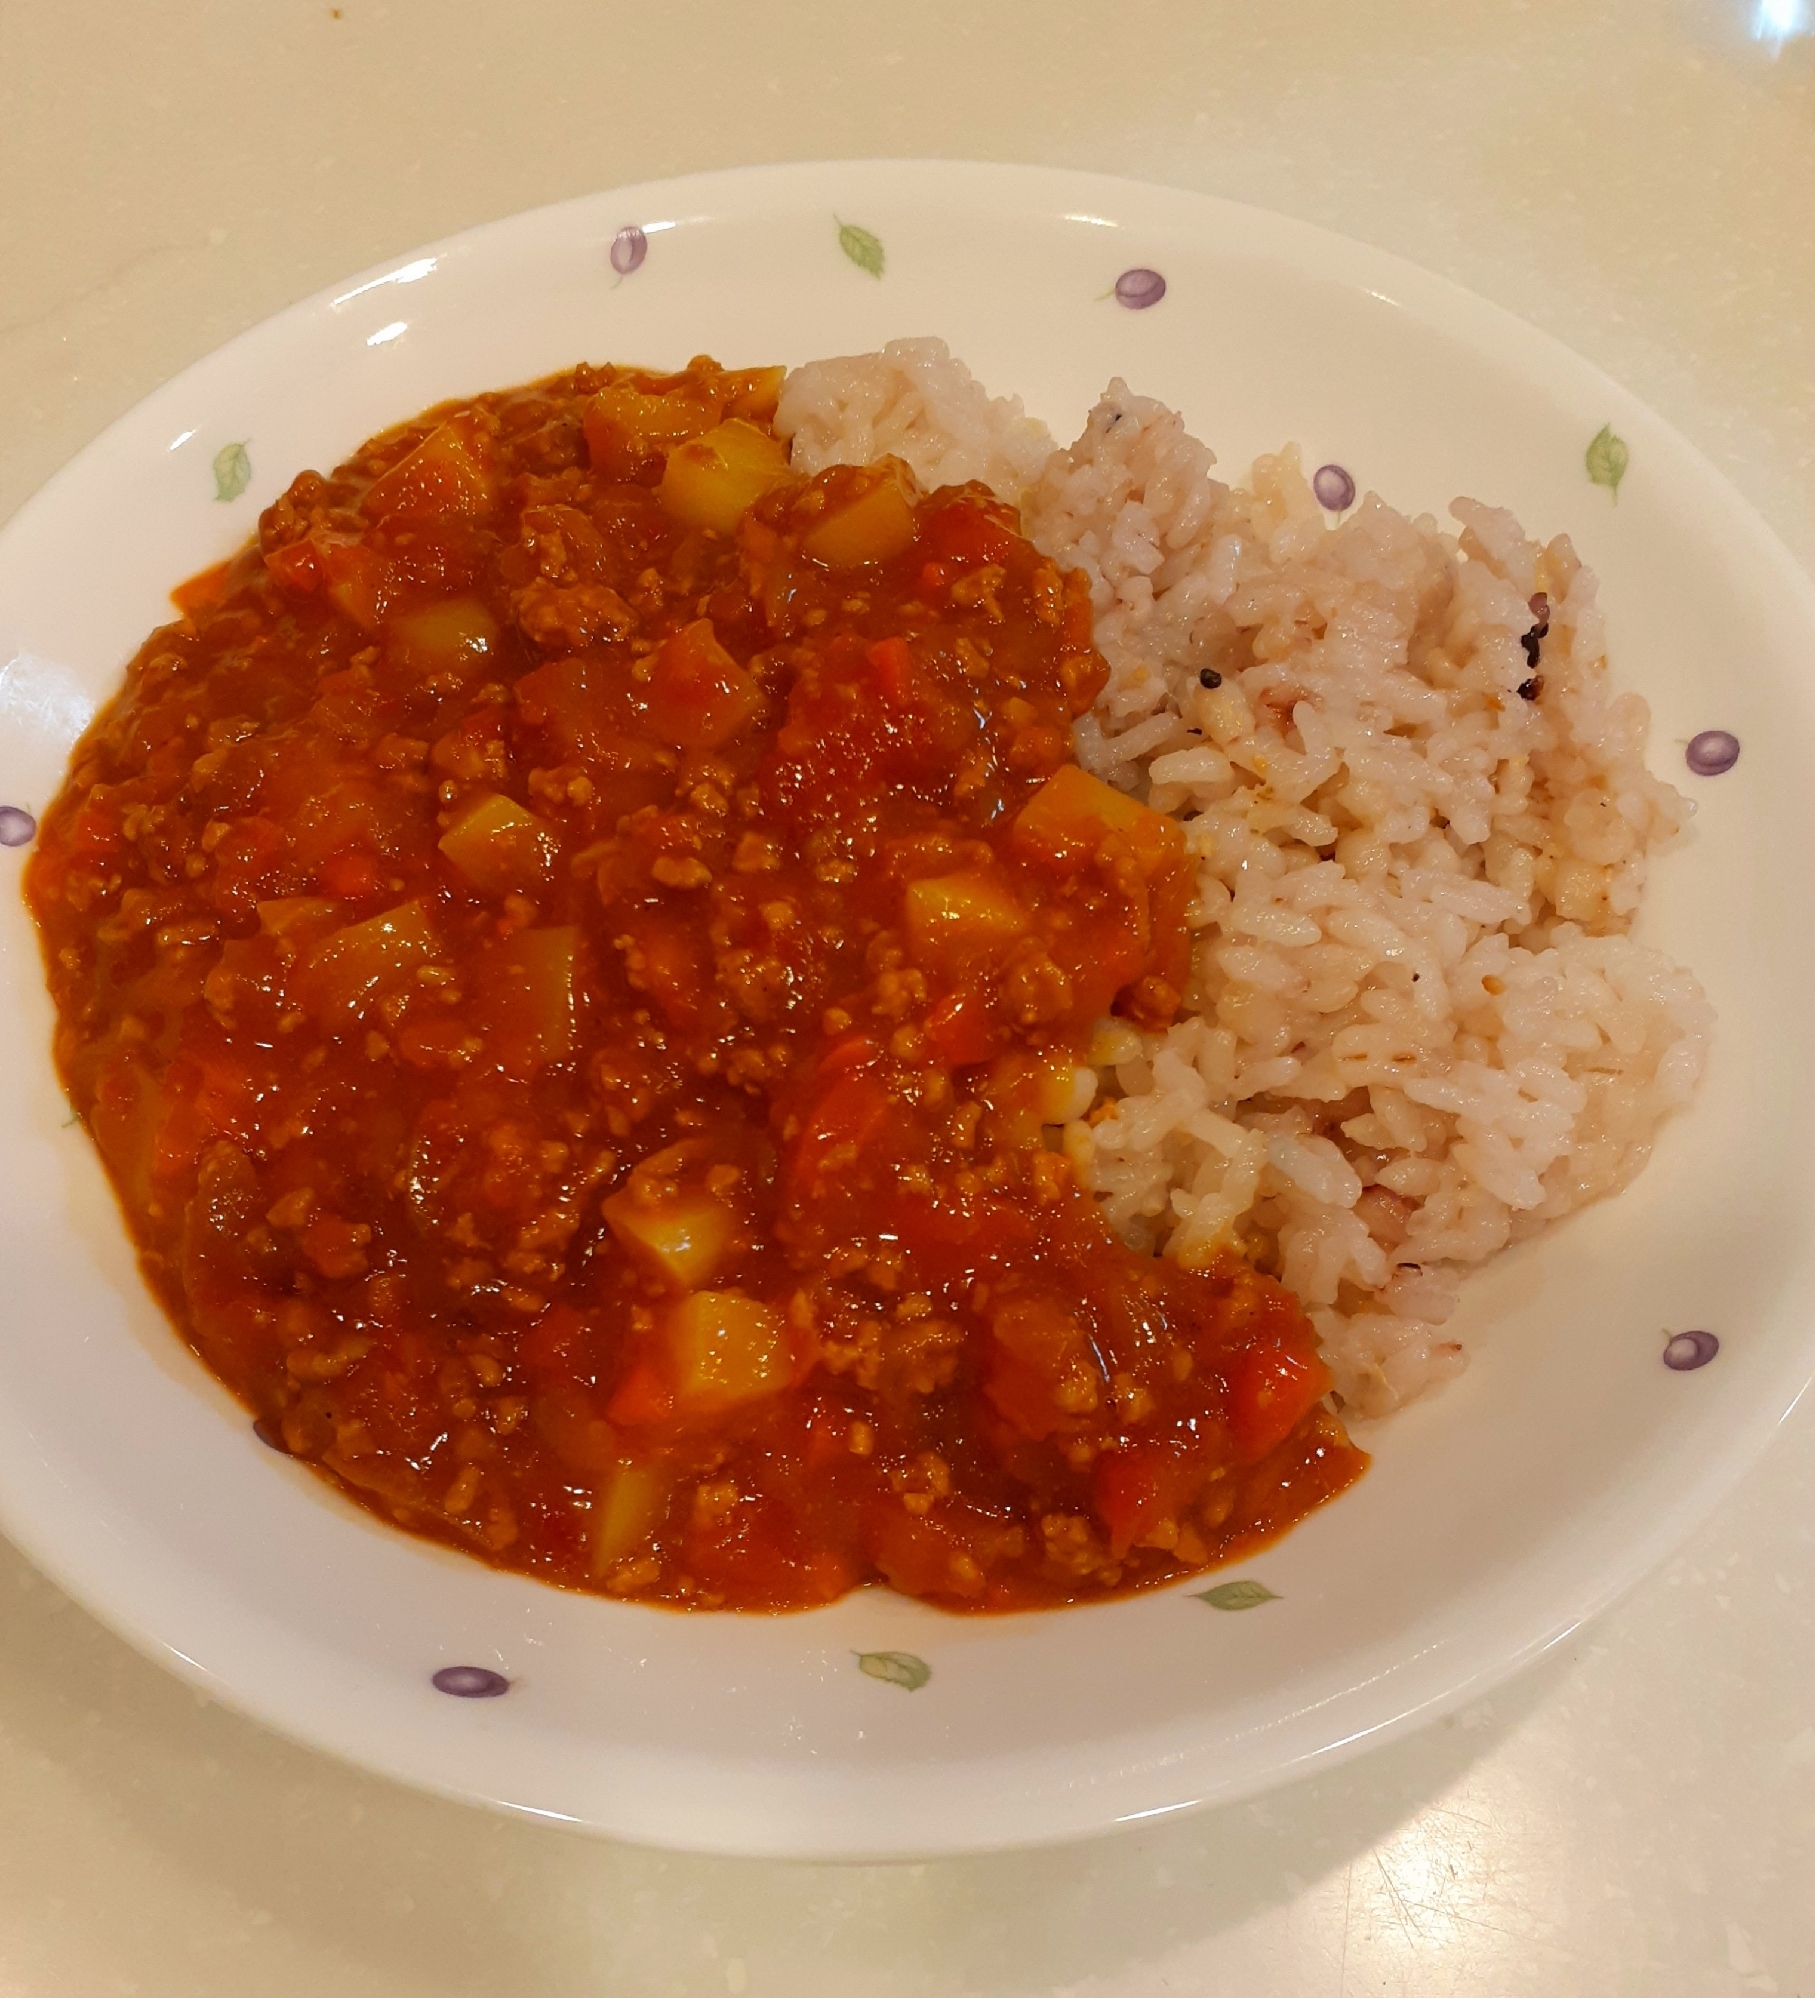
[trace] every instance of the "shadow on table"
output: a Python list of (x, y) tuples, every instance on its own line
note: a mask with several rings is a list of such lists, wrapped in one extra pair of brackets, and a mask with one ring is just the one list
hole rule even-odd
[[(1013, 1998), (1150, 1970), (1290, 1899), (1375, 1846), (1446, 1791), (1539, 1705), (1567, 1665), (1558, 1657), (1526, 1673), (1496, 1704), (1261, 1799), (1073, 1846), (922, 1864), (854, 1867), (687, 1858), (616, 1845), (436, 1801), (341, 1767), (208, 1703), (118, 1643), (0, 1542), (0, 1601), (10, 1604), (0, 1665), (0, 1919), (10, 1958), (86, 1966), (123, 1972), (142, 1998), (241, 1998), (248, 1989), (333, 1988), (338, 1998), (419, 1993), (547, 1998), (607, 1991), (641, 1994), (944, 1994)], [(86, 1904), (75, 1882), (109, 1880), (104, 1904)]]

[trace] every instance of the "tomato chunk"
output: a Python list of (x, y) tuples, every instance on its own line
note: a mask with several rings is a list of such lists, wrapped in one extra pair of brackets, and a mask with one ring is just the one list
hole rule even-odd
[(723, 745), (763, 709), (762, 689), (719, 642), (710, 619), (698, 619), (668, 639), (654, 658), (648, 694), (648, 720), (659, 738), (681, 748), (714, 749)]
[(1328, 1368), (1306, 1339), (1295, 1339), (1282, 1335), (1244, 1351), (1236, 1361), (1232, 1382), (1231, 1424), (1237, 1449), (1245, 1458), (1260, 1458), (1285, 1441), (1329, 1390), (1333, 1381)]

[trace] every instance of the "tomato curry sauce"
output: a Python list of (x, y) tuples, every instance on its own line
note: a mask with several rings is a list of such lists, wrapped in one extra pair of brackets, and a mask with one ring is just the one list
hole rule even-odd
[(330, 478), (306, 472), (262, 517), (257, 541), (186, 587), (77, 751), (27, 877), (59, 1014), (56, 1054), (166, 1309), (272, 1442), (400, 1525), (562, 1584), (687, 1606), (777, 1609), (816, 1604), (872, 1579), (956, 1609), (1038, 1607), (1163, 1581), (1251, 1549), (1351, 1482), (1365, 1463), (1322, 1402), (1329, 1380), (1295, 1299), (1235, 1256), (1189, 1271), (1120, 1244), (1056, 1141), (1092, 1099), (1091, 1030), (1105, 1014), (1163, 1026), (1186, 988), (1191, 870), (1180, 828), (1082, 771), (1071, 728), (1104, 684), (1083, 576), (1059, 572), (980, 486), (922, 494), (897, 463), (794, 477), (771, 425), (781, 370), (730, 373), (702, 359), (675, 377), (602, 367), (440, 408), (375, 439)]

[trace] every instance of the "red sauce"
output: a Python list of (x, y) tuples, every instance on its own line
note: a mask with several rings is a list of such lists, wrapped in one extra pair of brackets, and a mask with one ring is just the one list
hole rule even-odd
[(330, 478), (305, 473), (262, 518), (258, 542), (189, 584), (77, 751), (27, 875), (59, 1014), (56, 1055), (168, 1313), (270, 1439), (402, 1526), (563, 1584), (672, 1603), (774, 1610), (824, 1601), (870, 1579), (957, 1608), (1051, 1605), (1168, 1580), (1248, 1551), (1351, 1482), (1365, 1463), (1322, 1404), (1329, 1381), (1294, 1298), (1235, 1258), (1191, 1272), (1119, 1244), (1055, 1143), (1094, 1023), (1108, 1011), (1163, 1025), (1185, 984), (1190, 871), (1179, 829), (1078, 769), (1070, 729), (1103, 685), (1082, 578), (1056, 570), (980, 487), (920, 494), (896, 465), (793, 478), (770, 428), (779, 370), (730, 374), (703, 360), (675, 378), (598, 368), (445, 407), (378, 437)]

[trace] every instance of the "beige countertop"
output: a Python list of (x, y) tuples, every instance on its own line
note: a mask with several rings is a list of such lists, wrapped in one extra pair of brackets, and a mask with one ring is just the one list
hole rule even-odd
[[(1022, 160), (1102, 169), (1225, 194), (1326, 224), (1448, 274), (1560, 336), (1658, 406), (1729, 473), (1807, 566), (1815, 569), (1815, 43), (1808, 0), (1375, 0), (858, 5), (438, 0), (163, 0), (141, 6), (9, 0), (0, 25), (0, 518), (136, 398), (231, 335), (331, 279), (462, 226), (616, 182), (760, 160), (887, 154)], [(361, 1777), (206, 1704), (112, 1638), (0, 1546), (0, 1998), (633, 1994), (1242, 1994), (1242, 1998), (1815, 1992), (1815, 1410), (1801, 1409), (1762, 1464), (1676, 1561), (1490, 1701), (1398, 1745), (1253, 1804), (1058, 1851), (895, 1867), (803, 1867), (666, 1857), (483, 1815)]]

